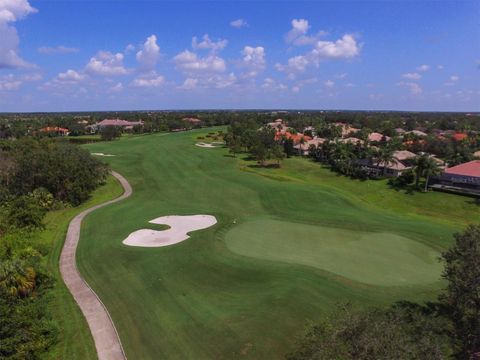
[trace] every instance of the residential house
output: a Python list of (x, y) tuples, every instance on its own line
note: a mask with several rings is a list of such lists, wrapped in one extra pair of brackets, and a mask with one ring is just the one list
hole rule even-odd
[(65, 128), (57, 127), (45, 127), (39, 130), (42, 133), (55, 136), (68, 136), (70, 132), (69, 129)]
[(299, 155), (309, 155), (309, 150), (311, 146), (319, 147), (320, 146), (327, 140), (323, 138), (321, 138), (315, 137), (315, 138), (308, 140), (306, 140), (303, 144), (301, 143), (294, 145), (294, 148)]
[(141, 121), (130, 121), (118, 119), (104, 119), (104, 120), (88, 126), (86, 128), (88, 131), (89, 129), (91, 133), (95, 133), (103, 128), (112, 126), (121, 128), (127, 131), (132, 130), (136, 126), (143, 126), (144, 122), (140, 120)]
[(436, 182), (430, 187), (436, 190), (440, 190), (476, 196), (480, 197), (480, 160), (474, 160), (469, 162), (461, 164), (445, 169), (443, 173), (433, 181)]
[(389, 141), (391, 138), (380, 133), (376, 132), (373, 132), (368, 135), (368, 140), (371, 142), (379, 142), (384, 140), (385, 141)]
[(357, 161), (357, 165), (363, 170), (367, 172), (370, 176), (375, 177), (382, 176), (393, 177), (397, 177), (401, 175), (405, 171), (413, 168), (413, 162), (416, 154), (409, 151), (404, 150), (402, 151), (395, 151), (393, 154), (393, 159), (390, 163), (379, 162), (376, 158), (368, 159), (361, 159)]

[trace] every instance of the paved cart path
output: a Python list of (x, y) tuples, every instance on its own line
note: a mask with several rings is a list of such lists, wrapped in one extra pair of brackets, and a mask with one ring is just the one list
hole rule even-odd
[(112, 171), (112, 175), (119, 180), (124, 189), (124, 193), (120, 197), (92, 207), (78, 214), (70, 223), (68, 229), (64, 246), (60, 258), (60, 271), (64, 281), (80, 308), (87, 321), (94, 340), (97, 353), (99, 360), (119, 360), (126, 359), (118, 334), (106, 307), (84, 279), (79, 272), (76, 265), (75, 256), (77, 246), (79, 241), (81, 224), (85, 216), (97, 209), (122, 200), (128, 197), (132, 194), (132, 188), (126, 179), (118, 173)]

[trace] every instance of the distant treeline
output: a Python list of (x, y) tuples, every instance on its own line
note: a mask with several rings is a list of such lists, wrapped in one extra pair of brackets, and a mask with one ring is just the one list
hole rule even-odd
[[(416, 128), (464, 131), (471, 130), (480, 132), (480, 114), (456, 113), (390, 112), (340, 111), (290, 111), (286, 112), (266, 111), (154, 111), (150, 112), (97, 112), (87, 113), (47, 113), (25, 114), (0, 114), (0, 138), (17, 137), (28, 135), (34, 135), (40, 129), (47, 126), (56, 126), (70, 129), (70, 136), (83, 135), (87, 133), (86, 127), (104, 119), (117, 118), (132, 121), (144, 120), (144, 125), (141, 131), (147, 133), (163, 131), (169, 131), (197, 126), (208, 126), (227, 125), (237, 121), (253, 121), (262, 124), (281, 118), (287, 121), (291, 127), (300, 130), (319, 121), (330, 123), (339, 121), (346, 122), (355, 127), (361, 128), (365, 127), (388, 135), (396, 128), (401, 127), (408, 131)], [(200, 119), (202, 123), (194, 125), (186, 123), (183, 119), (191, 117)]]

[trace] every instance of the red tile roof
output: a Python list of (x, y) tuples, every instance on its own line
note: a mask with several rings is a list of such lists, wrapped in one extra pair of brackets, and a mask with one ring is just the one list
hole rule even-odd
[(292, 134), (289, 132), (281, 133), (283, 132), (277, 132), (275, 135), (275, 140), (278, 141), (282, 139), (282, 137), (293, 140), (294, 143), (297, 144), (301, 141), (302, 138), (306, 141), (312, 140), (312, 137), (300, 133), (298, 134)]
[(459, 141), (461, 141), (465, 139), (468, 135), (464, 133), (455, 133), (453, 136), (454, 140)]
[(58, 127), (45, 127), (39, 130), (42, 132), (62, 132), (64, 133), (69, 132), (69, 129)]
[(475, 160), (465, 163), (449, 168), (445, 169), (445, 173), (449, 174), (475, 177), (479, 177), (480, 179), (480, 160)]

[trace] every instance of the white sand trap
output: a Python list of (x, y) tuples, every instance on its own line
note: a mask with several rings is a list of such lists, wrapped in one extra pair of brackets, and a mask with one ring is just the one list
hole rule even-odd
[(196, 143), (195, 145), (200, 147), (207, 148), (215, 148), (218, 146), (214, 146), (213, 143), (207, 143), (199, 142), (201, 143)]
[(218, 222), (215, 217), (210, 215), (174, 216), (164, 216), (148, 221), (153, 224), (164, 224), (170, 226), (170, 229), (160, 231), (149, 229), (142, 229), (131, 233), (122, 243), (129, 246), (152, 247), (161, 247), (176, 244), (189, 238), (188, 232), (204, 229), (214, 225)]
[(91, 153), (91, 155), (100, 156), (109, 157), (116, 156), (111, 154), (97, 153)]

